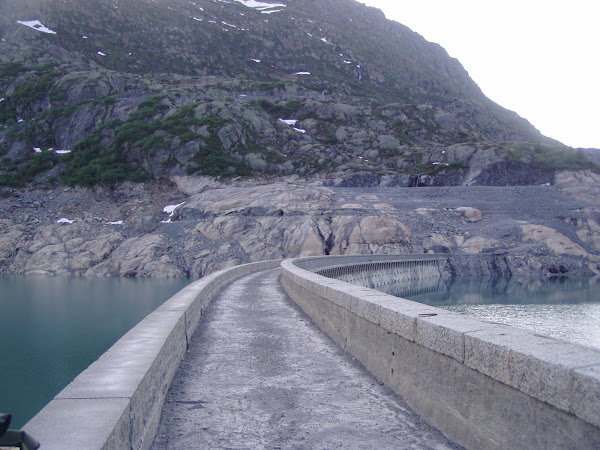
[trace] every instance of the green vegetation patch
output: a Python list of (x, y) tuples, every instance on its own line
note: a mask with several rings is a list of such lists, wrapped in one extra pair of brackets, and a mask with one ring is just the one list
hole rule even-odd
[(527, 162), (536, 167), (546, 170), (554, 170), (558, 171), (567, 170), (591, 170), (600, 174), (600, 166), (586, 158), (583, 150), (577, 150), (567, 147), (556, 146), (541, 144), (520, 144), (510, 148), (504, 148), (503, 152), (508, 154), (508, 160)]
[(101, 143), (101, 129), (96, 131), (75, 145), (72, 152), (66, 156), (66, 166), (60, 177), (63, 183), (70, 186), (77, 185), (83, 185), (88, 186), (103, 183), (110, 183), (126, 181), (140, 182), (148, 179), (148, 174), (141, 169), (136, 168), (128, 161), (126, 153), (113, 148), (106, 152)]
[(0, 186), (7, 186), (19, 188), (34, 180), (35, 177), (48, 171), (54, 167), (59, 161), (60, 156), (50, 151), (35, 154), (32, 159), (19, 166), (15, 163), (9, 163), (4, 165), (5, 173), (0, 176)]
[(158, 96), (154, 96), (144, 100), (138, 104), (138, 110), (130, 116), (130, 120), (138, 121), (147, 120), (169, 109), (169, 106), (161, 102), (167, 97), (163, 95)]
[(7, 100), (0, 102), (0, 124), (10, 124), (16, 122), (17, 113), (15, 109)]
[(9, 81), (13, 79), (22, 73), (26, 72), (28, 70), (22, 63), (16, 62), (8, 63), (3, 65), (0, 69), (0, 80), (5, 81)]
[(60, 74), (59, 72), (50, 72), (38, 77), (37, 77), (17, 87), (11, 98), (11, 102), (15, 105), (26, 107), (31, 106), (34, 102), (42, 100), (49, 95), (54, 82)]
[[(140, 102), (136, 111), (125, 121), (118, 120), (107, 122), (93, 133), (73, 147), (73, 152), (65, 158), (66, 166), (61, 176), (63, 183), (70, 185), (89, 185), (127, 181), (143, 181), (149, 177), (148, 173), (138, 167), (131, 151), (136, 150), (153, 158), (159, 151), (169, 151), (175, 140), (179, 146), (195, 140), (203, 142), (203, 148), (194, 156), (192, 164), (187, 168), (188, 173), (197, 173), (213, 176), (247, 176), (252, 174), (249, 168), (243, 161), (236, 161), (225, 153), (216, 134), (219, 129), (231, 121), (221, 117), (212, 115), (195, 118), (194, 111), (199, 103), (194, 103), (182, 106), (162, 120), (153, 118), (172, 108), (164, 102), (165, 96), (154, 96)], [(177, 164), (177, 160), (171, 154), (166, 162), (162, 162), (164, 167), (171, 167)], [(207, 127), (210, 136), (199, 135), (195, 131), (199, 127)], [(104, 144), (102, 136), (114, 134), (112, 145)]]
[(596, 164), (586, 158), (583, 151), (569, 148), (565, 148), (547, 147), (539, 145), (534, 149), (532, 164), (543, 169), (556, 170), (592, 170), (600, 173), (600, 167)]
[(244, 161), (237, 161), (226, 155), (221, 151), (213, 147), (209, 147), (200, 151), (193, 157), (193, 164), (187, 168), (187, 174), (199, 174), (217, 177), (246, 176), (252, 176), (252, 171)]

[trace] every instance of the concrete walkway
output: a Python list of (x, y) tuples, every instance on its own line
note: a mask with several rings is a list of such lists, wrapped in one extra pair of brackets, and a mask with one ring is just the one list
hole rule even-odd
[(215, 299), (201, 323), (171, 387), (163, 411), (153, 449), (248, 448), (301, 448), (320, 449), (343, 448), (361, 449), (416, 448), (457, 448), (439, 432), (425, 423), (403, 403), (401, 399), (382, 385), (349, 356), (345, 354), (298, 309), (286, 295), (278, 281), (280, 271), (276, 269), (255, 274), (241, 279), (229, 286)]

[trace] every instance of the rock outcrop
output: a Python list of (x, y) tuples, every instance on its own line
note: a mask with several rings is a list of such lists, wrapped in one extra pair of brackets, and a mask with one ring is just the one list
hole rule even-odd
[(557, 180), (557, 186), (502, 187), (356, 188), (323, 186), (321, 181), (310, 182), (294, 177), (266, 181), (238, 180), (222, 183), (208, 177), (176, 177), (171, 181), (117, 185), (112, 188), (61, 188), (48, 190), (2, 191), (0, 198), (0, 269), (2, 273), (60, 275), (198, 277), (222, 268), (245, 262), (301, 256), (360, 254), (441, 253), (452, 257), (451, 269), (461, 274), (572, 276), (599, 274), (600, 229), (597, 201), (593, 194), (600, 184), (595, 174), (583, 173), (563, 173)]

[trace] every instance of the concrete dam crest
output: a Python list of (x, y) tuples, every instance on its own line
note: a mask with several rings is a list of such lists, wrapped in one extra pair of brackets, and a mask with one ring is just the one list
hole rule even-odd
[(600, 351), (499, 324), (490, 323), (384, 294), (364, 286), (380, 286), (398, 278), (410, 288), (424, 288), (448, 275), (447, 258), (434, 255), (354, 256), (350, 257), (322, 257), (248, 264), (217, 272), (191, 284), (143, 320), (60, 393), (23, 428), (48, 448), (63, 448), (66, 442), (77, 448), (137, 448), (252, 447), (312, 448), (351, 447), (501, 448), (600, 447)]

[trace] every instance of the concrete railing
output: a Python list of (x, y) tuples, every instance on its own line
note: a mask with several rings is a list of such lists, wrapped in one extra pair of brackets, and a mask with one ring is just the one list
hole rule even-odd
[(239, 266), (212, 274), (193, 283), (169, 299), (126, 334), (95, 362), (63, 390), (41, 411), (25, 425), (24, 430), (40, 441), (43, 449), (146, 449), (150, 447), (155, 436), (165, 398), (174, 375), (186, 351), (190, 339), (204, 311), (210, 302), (225, 286), (246, 275), (280, 266), (280, 261), (270, 261)]
[(401, 396), (427, 420), (454, 441), (468, 448), (600, 448), (600, 351), (550, 338), (517, 328), (476, 319), (385, 294), (371, 289), (324, 277), (304, 268), (317, 269), (332, 265), (330, 258), (288, 260), (282, 263), (282, 284), (290, 296), (321, 328), (379, 379)]

